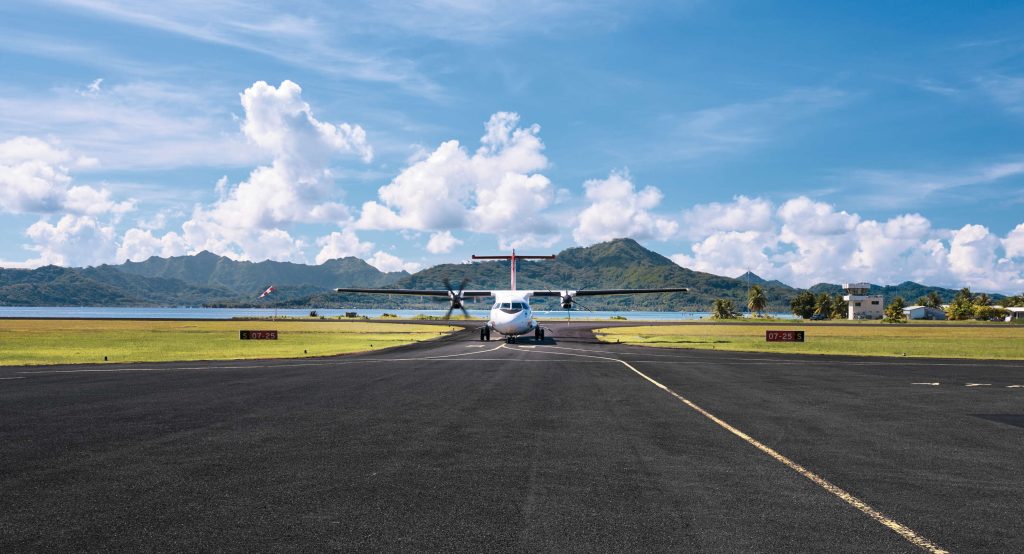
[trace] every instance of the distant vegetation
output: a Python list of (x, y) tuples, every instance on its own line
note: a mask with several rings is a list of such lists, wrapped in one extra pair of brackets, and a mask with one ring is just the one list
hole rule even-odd
[[(973, 294), (968, 287), (952, 293), (948, 304), (944, 309), (943, 294), (950, 292), (944, 289), (932, 290), (917, 298), (916, 305), (945, 310), (947, 319), (961, 321), (968, 320), (991, 321), (1004, 319), (1010, 312), (1005, 307), (1024, 306), (1024, 294), (1015, 296), (995, 296), (984, 293)], [(790, 308), (793, 314), (804, 319), (846, 319), (848, 310), (848, 305), (839, 294), (832, 296), (823, 291), (816, 296), (810, 291), (800, 291), (790, 301)], [(882, 321), (894, 323), (906, 321), (907, 317), (903, 311), (908, 305), (901, 295), (892, 296)]]
[(973, 294), (968, 287), (958, 291), (946, 310), (947, 318), (953, 320), (962, 320), (973, 319), (986, 321), (1006, 318), (1009, 312), (1003, 308), (1014, 306), (1020, 297), (1010, 297), (1001, 301), (1002, 307), (994, 305), (992, 298), (985, 293)]
[(885, 310), (883, 321), (891, 323), (901, 323), (906, 322), (908, 316), (904, 313), (904, 309), (907, 307), (903, 298), (899, 296), (895, 296)]
[[(444, 277), (456, 282), (468, 277), (470, 289), (501, 289), (509, 286), (509, 264), (505, 261), (437, 265), (414, 274), (381, 272), (361, 259), (351, 257), (333, 260), (315, 266), (273, 261), (251, 263), (203, 252), (195, 255), (166, 258), (153, 257), (145, 261), (88, 268), (43, 267), (35, 270), (0, 269), (0, 306), (172, 306), (322, 308), (445, 308), (445, 301), (419, 297), (348, 294), (342, 296), (331, 291), (335, 287), (441, 288)], [(594, 310), (648, 310), (705, 311), (718, 298), (753, 311), (783, 312), (794, 309), (793, 300), (801, 298), (799, 315), (806, 313), (808, 292), (815, 298), (811, 315), (823, 310), (822, 294), (829, 296), (832, 316), (845, 311), (836, 298), (843, 293), (838, 285), (819, 284), (806, 291), (748, 273), (735, 279), (687, 269), (629, 239), (618, 239), (583, 248), (571, 248), (560, 252), (555, 260), (519, 262), (518, 287), (545, 290), (611, 288), (690, 287), (690, 293), (597, 297), (587, 298), (587, 307)], [(935, 292), (943, 303), (952, 301), (957, 291), (908, 282), (892, 287), (873, 287), (871, 293), (916, 298)], [(557, 298), (536, 299), (534, 306), (540, 310), (559, 310)], [(488, 309), (490, 300), (466, 303), (469, 309)], [(256, 298), (270, 284), (278, 290), (260, 301)], [(752, 309), (750, 293), (755, 285), (760, 291), (758, 303)], [(1017, 295), (1013, 305), (1024, 305), (1024, 299)]]
[(717, 299), (712, 303), (711, 310), (711, 318), (721, 320), (739, 317), (736, 311), (733, 303), (731, 300), (721, 299)]

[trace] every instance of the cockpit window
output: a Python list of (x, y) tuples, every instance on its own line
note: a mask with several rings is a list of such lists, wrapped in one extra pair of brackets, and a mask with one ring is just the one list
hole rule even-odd
[(511, 314), (519, 312), (525, 309), (525, 304), (521, 302), (503, 302), (505, 303), (495, 304), (495, 306), (500, 308), (503, 312)]

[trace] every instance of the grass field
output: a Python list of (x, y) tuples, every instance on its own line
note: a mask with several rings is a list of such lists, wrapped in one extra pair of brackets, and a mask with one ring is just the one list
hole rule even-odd
[[(111, 362), (141, 362), (298, 357), (331, 355), (385, 348), (436, 337), (454, 329), (438, 325), (391, 324), (359, 321), (347, 322), (251, 321), (180, 321), (100, 320), (0, 320), (0, 365), (83, 363)], [(279, 340), (238, 340), (241, 329), (275, 329), (279, 331)]]
[[(601, 341), (671, 348), (714, 349), (734, 351), (889, 356), (988, 359), (1024, 359), (1024, 327), (1018, 326), (966, 328), (936, 325), (925, 326), (879, 325), (838, 326), (830, 325), (713, 325), (696, 323), (667, 326), (642, 326), (599, 329), (595, 332)], [(805, 330), (805, 343), (768, 343), (765, 339), (765, 330)]]

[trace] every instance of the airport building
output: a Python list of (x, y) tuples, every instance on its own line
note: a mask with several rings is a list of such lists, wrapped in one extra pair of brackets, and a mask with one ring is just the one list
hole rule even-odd
[(870, 283), (847, 283), (842, 286), (847, 293), (843, 298), (848, 304), (848, 319), (852, 320), (859, 319), (882, 319), (884, 316), (884, 299), (882, 295), (869, 295)]
[(1014, 320), (1024, 320), (1024, 307), (1010, 307), (1005, 309), (1010, 313), (1006, 317), (1006, 321), (1010, 322)]
[(916, 306), (909, 306), (903, 310), (909, 320), (943, 320), (947, 319), (945, 311), (941, 309), (931, 307), (914, 305)]

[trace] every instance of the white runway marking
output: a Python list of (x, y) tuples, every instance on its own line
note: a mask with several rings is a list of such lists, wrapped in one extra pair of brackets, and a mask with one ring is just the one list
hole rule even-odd
[(23, 379), (26, 377), (22, 376), (17, 376), (15, 377), (0, 377), (0, 380), (6, 380)]
[(991, 384), (989, 383), (968, 383), (964, 385), (967, 387), (974, 387), (987, 386), (991, 386)]
[[(807, 355), (805, 360), (746, 357), (730, 357), (723, 355), (707, 361), (716, 361), (770, 362), (781, 365), (805, 365), (809, 362), (846, 365), (897, 365), (901, 367), (912, 366), (935, 367), (974, 367), (1024, 369), (1024, 363), (1014, 363), (1014, 361), (1002, 361), (992, 360), (992, 363), (970, 363), (974, 360), (966, 360), (962, 362), (930, 362), (922, 358), (900, 358), (899, 360), (881, 356), (872, 361), (837, 360), (835, 359), (823, 360), (813, 355)], [(703, 349), (679, 349), (688, 353), (679, 355), (648, 353), (642, 353), (646, 356), (675, 358), (690, 357), (696, 354), (708, 352), (718, 352), (723, 354), (728, 351), (718, 351)], [(592, 350), (550, 345), (544, 348), (555, 348), (585, 352), (597, 352), (618, 355), (628, 354), (633, 355), (640, 355), (635, 352)], [(650, 347), (623, 344), (621, 345), (654, 350), (658, 351), (659, 347)], [(742, 352), (733, 352), (738, 355)], [(667, 350), (666, 347), (659, 350)]]
[(486, 346), (487, 345), (481, 344), (469, 344), (471, 345), (466, 345), (466, 348), (482, 348)]
[(627, 362), (622, 360), (600, 356), (573, 354), (566, 355), (609, 360), (619, 362), (638, 375), (713, 422), (799, 474), (891, 530), (895, 532), (914, 545), (934, 554), (947, 554), (948, 552), (906, 526), (890, 518), (853, 495), (743, 432), (638, 370)]
[(921, 385), (934, 386), (938, 386), (941, 384), (938, 382), (919, 382), (915, 383), (912, 383), (912, 385)]

